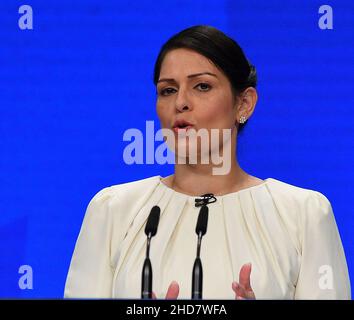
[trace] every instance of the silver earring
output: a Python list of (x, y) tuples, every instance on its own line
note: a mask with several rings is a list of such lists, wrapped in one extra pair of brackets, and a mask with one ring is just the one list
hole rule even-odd
[(240, 118), (239, 122), (242, 124), (246, 122), (247, 119), (243, 114)]

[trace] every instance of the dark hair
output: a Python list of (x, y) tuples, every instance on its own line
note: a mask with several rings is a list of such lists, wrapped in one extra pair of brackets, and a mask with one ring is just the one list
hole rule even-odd
[[(209, 26), (200, 25), (188, 28), (172, 36), (161, 48), (155, 64), (153, 79), (155, 86), (159, 78), (162, 63), (167, 53), (173, 49), (184, 48), (193, 50), (204, 56), (214, 63), (226, 76), (229, 79), (234, 95), (237, 96), (248, 87), (256, 87), (257, 79), (256, 68), (250, 64), (243, 51), (236, 41), (232, 39), (216, 28)], [(247, 122), (239, 125), (238, 133), (240, 133)]]

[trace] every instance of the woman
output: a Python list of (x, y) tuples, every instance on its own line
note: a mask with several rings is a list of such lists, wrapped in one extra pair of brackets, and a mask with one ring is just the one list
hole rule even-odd
[[(262, 180), (247, 173), (239, 166), (236, 155), (237, 136), (253, 113), (257, 100), (255, 67), (251, 66), (238, 44), (217, 29), (207, 26), (195, 26), (182, 31), (167, 41), (161, 49), (155, 65), (154, 79), (157, 89), (157, 111), (162, 128), (174, 130), (176, 162), (174, 174), (165, 178), (158, 176), (106, 188), (97, 193), (89, 204), (71, 262), (65, 289), (65, 297), (95, 297), (140, 298), (142, 265), (145, 257), (146, 239), (144, 227), (151, 208), (157, 204), (162, 210), (157, 234), (152, 241), (150, 255), (154, 275), (153, 290), (156, 298), (191, 298), (192, 269), (196, 253), (197, 238), (195, 228), (200, 208), (195, 206), (197, 198), (206, 193), (213, 193), (217, 202), (208, 204), (209, 216), (207, 232), (203, 238), (201, 254), (204, 275), (203, 299), (350, 299), (350, 286), (345, 256), (330, 203), (324, 195), (316, 191), (300, 188), (272, 178)], [(201, 151), (201, 140), (185, 139), (188, 131), (206, 129), (209, 135), (214, 128), (219, 130), (218, 142), (220, 147)], [(211, 159), (215, 152), (225, 152), (227, 147), (231, 147), (229, 170), (224, 174), (214, 174), (215, 162), (201, 162), (201, 156)], [(192, 141), (196, 143), (197, 163), (190, 163)], [(222, 139), (221, 130), (229, 130), (228, 139)], [(187, 153), (180, 152), (184, 146)]]

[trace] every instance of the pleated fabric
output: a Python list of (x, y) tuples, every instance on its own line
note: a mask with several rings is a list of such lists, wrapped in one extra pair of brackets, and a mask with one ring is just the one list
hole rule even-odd
[[(243, 264), (252, 262), (251, 284), (257, 299), (350, 299), (350, 285), (345, 255), (331, 205), (328, 199), (318, 191), (301, 188), (273, 178), (267, 178), (260, 184), (239, 191), (216, 197), (217, 201), (208, 205), (209, 213), (207, 231), (202, 240), (201, 257), (203, 268), (203, 299), (234, 299), (235, 295), (232, 289), (232, 281), (239, 281), (239, 273)], [(178, 282), (180, 287), (179, 299), (191, 299), (192, 271), (197, 249), (197, 237), (195, 230), (200, 208), (194, 206), (198, 195), (192, 196), (178, 192), (163, 184), (161, 175), (106, 188), (97, 193), (89, 203), (72, 258), (66, 282), (64, 296), (68, 298), (140, 298), (142, 269), (146, 251), (145, 225), (152, 207), (158, 205), (161, 211), (157, 234), (151, 241), (150, 257), (153, 270), (153, 290), (158, 298), (164, 298), (169, 285), (173, 280)]]

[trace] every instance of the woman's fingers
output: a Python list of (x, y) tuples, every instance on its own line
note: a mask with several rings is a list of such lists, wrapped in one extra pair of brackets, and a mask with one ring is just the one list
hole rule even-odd
[[(179, 294), (179, 286), (177, 282), (176, 281), (172, 281), (168, 288), (167, 293), (165, 299), (177, 299), (177, 298)], [(157, 299), (155, 292), (153, 290), (152, 295), (152, 299)]]
[(168, 291), (167, 289), (166, 299), (177, 299), (177, 298), (179, 294), (179, 286), (177, 282), (173, 280), (169, 286)]
[(240, 271), (239, 278), (239, 282), (234, 281), (232, 284), (232, 288), (235, 293), (235, 298), (239, 300), (248, 299), (255, 299), (255, 295), (252, 289), (251, 285), (250, 276), (252, 267), (250, 263), (243, 265)]
[(235, 294), (235, 298), (237, 299), (241, 299), (246, 297), (246, 292), (244, 288), (240, 286), (240, 284), (236, 281), (232, 283), (232, 289), (234, 290)]
[(239, 282), (241, 286), (247, 290), (252, 290), (250, 280), (251, 271), (252, 267), (251, 263), (246, 263), (248, 264), (244, 264), (241, 268), (239, 276)]

